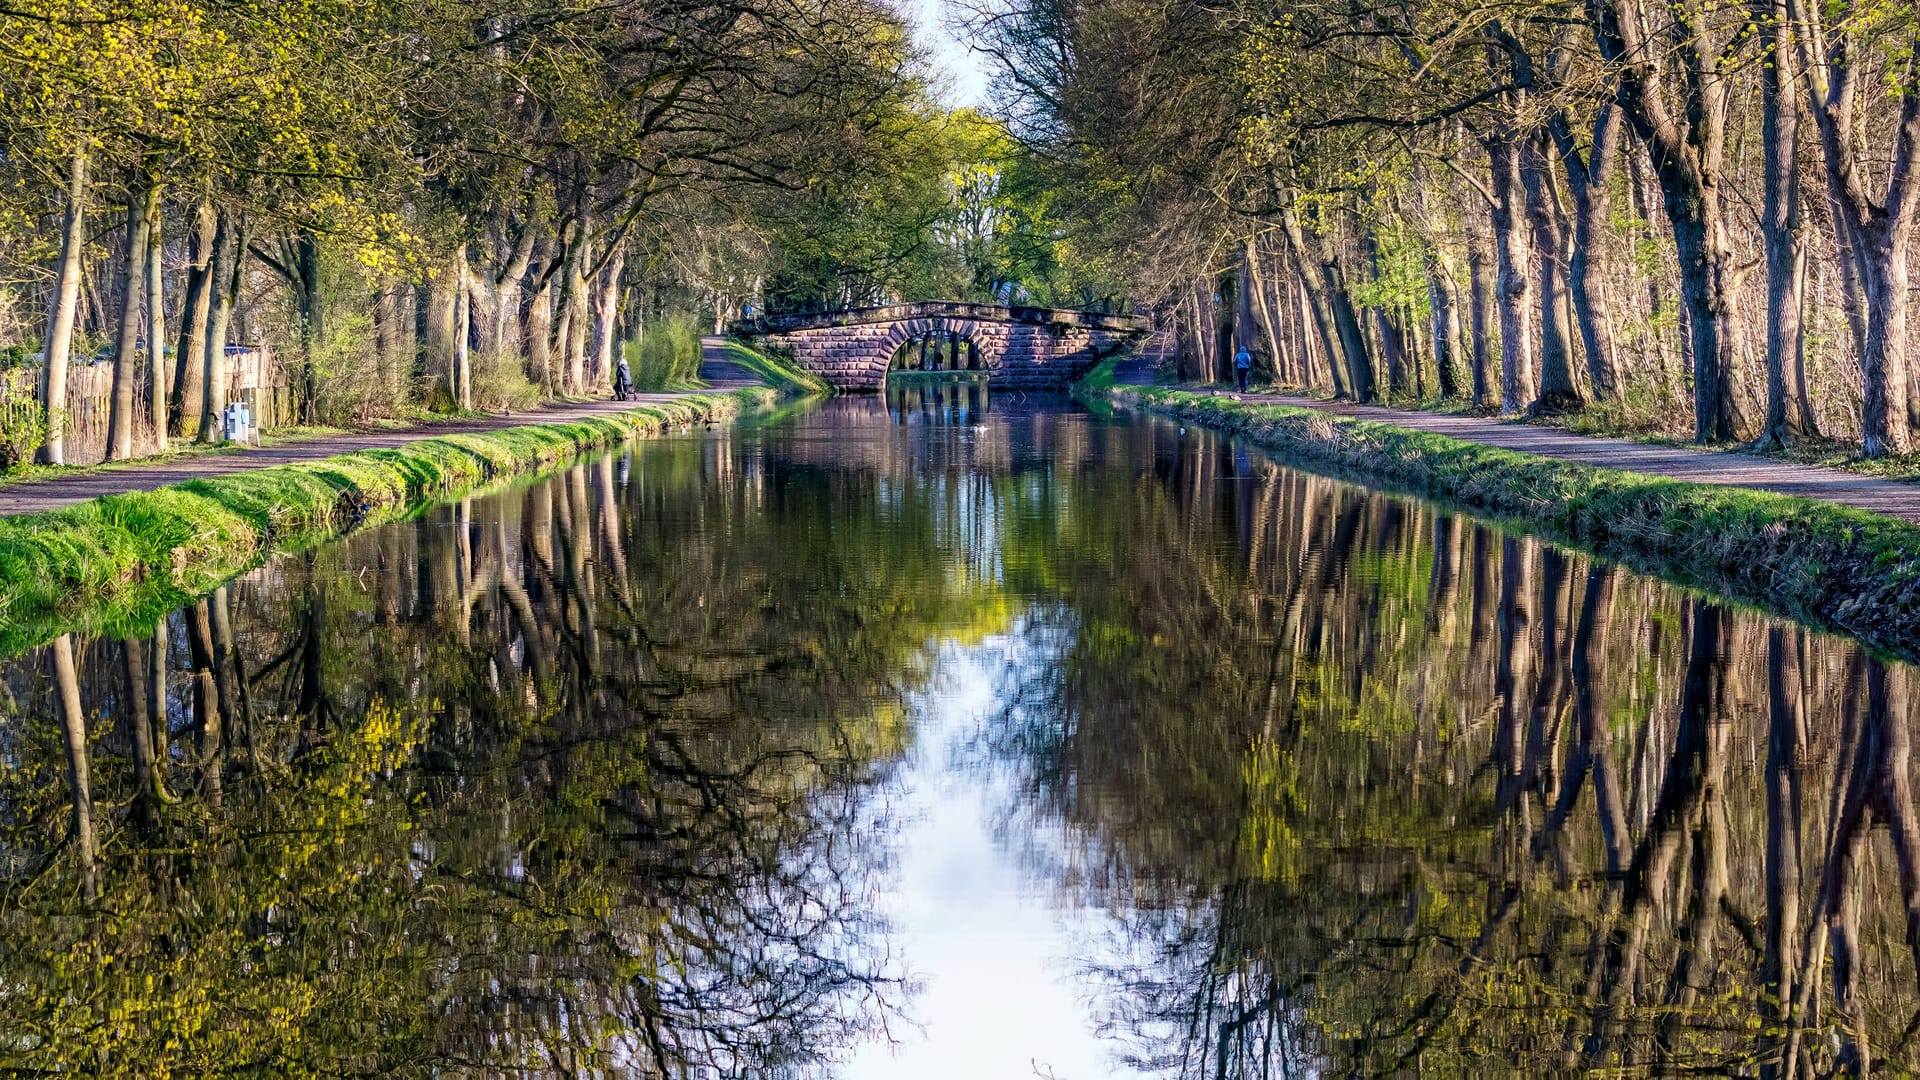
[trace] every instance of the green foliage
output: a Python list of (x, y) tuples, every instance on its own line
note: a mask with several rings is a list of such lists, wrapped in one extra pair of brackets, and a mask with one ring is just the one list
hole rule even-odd
[(1354, 302), (1362, 307), (1384, 309), (1392, 312), (1410, 312), (1416, 321), (1430, 318), (1430, 297), (1428, 289), (1428, 247), (1405, 226), (1396, 222), (1384, 225), (1377, 230), (1378, 255), (1371, 277), (1354, 284), (1352, 291)]
[(497, 411), (505, 409), (524, 411), (535, 407), (542, 397), (541, 388), (527, 377), (524, 364), (519, 356), (505, 353), (484, 352), (471, 354), (470, 361), (472, 368), (470, 379), (474, 408), (484, 411)]
[(0, 473), (10, 472), (30, 462), (35, 451), (45, 442), (49, 429), (47, 414), (40, 404), (31, 397), (0, 397)]
[(646, 326), (639, 342), (628, 349), (629, 362), (635, 386), (642, 391), (680, 390), (690, 387), (697, 381), (701, 357), (703, 323), (699, 316), (685, 312), (672, 312), (657, 317)]

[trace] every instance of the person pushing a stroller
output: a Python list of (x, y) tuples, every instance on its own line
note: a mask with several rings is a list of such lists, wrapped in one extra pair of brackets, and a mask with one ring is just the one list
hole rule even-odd
[(634, 392), (631, 374), (627, 359), (623, 356), (618, 359), (615, 372), (613, 389), (615, 400), (624, 402), (630, 399)]

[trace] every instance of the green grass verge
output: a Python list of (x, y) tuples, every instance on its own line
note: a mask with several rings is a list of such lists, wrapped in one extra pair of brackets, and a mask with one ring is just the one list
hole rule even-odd
[(730, 417), (778, 401), (778, 391), (758, 387), (694, 396), (614, 414), (486, 432), (432, 436), (399, 448), (358, 451), (320, 460), (201, 479), (153, 491), (112, 495), (48, 513), (0, 518), (0, 657), (75, 630), (115, 634), (143, 632), (162, 613), (218, 585), (276, 550), (295, 548), (402, 514), (425, 499), (441, 498), (674, 426)]
[(768, 384), (779, 388), (786, 393), (799, 396), (830, 395), (833, 391), (829, 384), (819, 376), (804, 370), (787, 358), (757, 350), (737, 339), (729, 339), (726, 343), (727, 359), (752, 371)]
[(1848, 633), (1885, 652), (1913, 659), (1920, 649), (1920, 525), (1831, 503), (1588, 466), (1295, 407), (1239, 402), (1223, 397), (1147, 387), (1111, 387), (1111, 399), (1240, 436), (1300, 460), (1323, 463), (1420, 494), (1519, 521), (1646, 571), (1677, 579), (1804, 621)]

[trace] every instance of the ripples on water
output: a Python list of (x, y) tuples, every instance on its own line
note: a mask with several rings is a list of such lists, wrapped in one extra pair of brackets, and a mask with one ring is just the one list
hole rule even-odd
[(655, 442), (271, 562), (129, 641), (66, 639), (0, 663), (0, 1068), (141, 1074), (280, 1073), (1231, 1077), (1508, 1069), (1814, 1073), (1919, 1060), (1920, 830), (1911, 792), (1911, 671), (1857, 649), (1432, 507), (1289, 469), (1233, 443), (1147, 419), (1101, 419), (1062, 403), (939, 389), (887, 402), (847, 398), (770, 425)]

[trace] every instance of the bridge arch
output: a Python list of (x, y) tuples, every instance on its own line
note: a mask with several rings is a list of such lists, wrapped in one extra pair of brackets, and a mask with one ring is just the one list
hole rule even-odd
[(881, 349), (886, 353), (886, 370), (917, 370), (900, 363), (903, 352), (918, 343), (939, 339), (955, 342), (956, 352), (963, 346), (969, 355), (966, 364), (942, 366), (941, 370), (974, 370), (991, 372), (998, 364), (1004, 340), (999, 336), (988, 333), (974, 320), (936, 316), (897, 322), (882, 341)]
[(1066, 387), (1100, 360), (1152, 329), (1145, 318), (1079, 311), (948, 302), (926, 302), (784, 318), (735, 327), (736, 333), (788, 351), (801, 367), (820, 376), (840, 391), (876, 391), (882, 388), (894, 354), (906, 341), (930, 334), (953, 334), (974, 343), (979, 352), (979, 366), (995, 384), (1010, 388), (1057, 389)]

